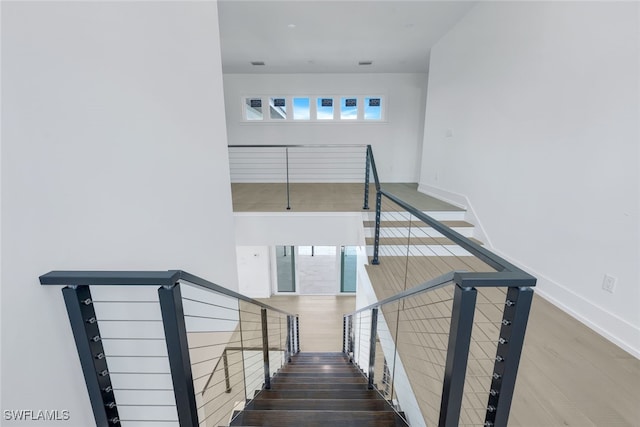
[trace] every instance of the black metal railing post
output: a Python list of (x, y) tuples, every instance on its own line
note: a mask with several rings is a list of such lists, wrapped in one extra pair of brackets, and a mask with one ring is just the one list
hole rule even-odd
[(173, 285), (163, 286), (158, 289), (158, 293), (166, 342), (179, 423), (180, 427), (198, 427), (198, 418), (188, 344), (180, 286), (178, 283)]
[(291, 209), (290, 202), (290, 190), (289, 169), (289, 148), (287, 147), (285, 148), (286, 162), (286, 185), (287, 201), (287, 205), (286, 209), (289, 210)]
[(295, 317), (295, 353), (296, 353), (300, 352), (300, 348), (299, 329), (299, 317), (297, 314)]
[(533, 296), (533, 289), (529, 287), (509, 287), (507, 294), (497, 349), (493, 375), (485, 419), (485, 427), (506, 427), (508, 420), (523, 345), (528, 318)]
[(378, 312), (378, 308), (372, 308), (371, 313), (371, 329), (369, 355), (368, 378), (368, 389), (374, 389), (374, 374), (375, 368), (376, 346), (377, 328)]
[(355, 328), (353, 327), (354, 323), (354, 317), (355, 316), (351, 315), (349, 316), (350, 320), (350, 329), (349, 334), (350, 332), (349, 349), (349, 356), (351, 361), (353, 362), (354, 361), (355, 349), (354, 351), (355, 341)]
[(264, 389), (271, 389), (270, 378), (269, 348), (268, 334), (267, 311), (265, 308), (261, 308), (261, 314), (262, 336), (263, 352), (264, 374)]
[(374, 251), (373, 258), (371, 263), (374, 265), (379, 265), (379, 253), (380, 237), (381, 215), (382, 195), (381, 191), (377, 191), (376, 196), (376, 211), (375, 218)]
[(348, 316), (343, 316), (343, 353), (348, 354), (348, 335), (347, 337), (348, 331)]
[(444, 377), (439, 422), (438, 427), (457, 427), (459, 423), (470, 344), (477, 294), (476, 288), (462, 287), (456, 283), (454, 290), (453, 303)]
[(369, 187), (370, 177), (369, 179), (370, 171), (369, 173), (370, 167), (371, 146), (367, 145), (365, 157), (366, 157), (365, 176), (364, 199), (363, 209), (368, 211), (369, 207)]
[(82, 285), (62, 288), (62, 291), (75, 342), (84, 376), (93, 412), (97, 427), (105, 427), (117, 425), (119, 421), (119, 416), (108, 369), (104, 350), (89, 286)]
[(286, 362), (291, 362), (291, 357), (293, 353), (293, 336), (292, 338), (293, 329), (292, 324), (293, 320), (291, 315), (286, 315), (287, 325), (287, 332), (285, 358)]
[(222, 354), (223, 360), (223, 366), (225, 378), (225, 391), (226, 393), (230, 393), (232, 389), (231, 386), (230, 382), (229, 367), (228, 362), (227, 349), (225, 349)]

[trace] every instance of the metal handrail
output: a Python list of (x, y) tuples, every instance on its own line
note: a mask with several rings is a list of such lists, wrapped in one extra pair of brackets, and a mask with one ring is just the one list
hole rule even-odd
[[(472, 337), (478, 287), (497, 287), (506, 288), (504, 305), (496, 347), (496, 353), (489, 393), (484, 425), (489, 426), (506, 427), (510, 410), (529, 312), (531, 306), (536, 278), (487, 249), (479, 245), (386, 190), (383, 189), (378, 176), (372, 149), (367, 146), (367, 180), (370, 170), (373, 175), (376, 188), (376, 202), (374, 248), (372, 264), (379, 264), (380, 230), (381, 226), (382, 198), (384, 196), (494, 269), (494, 272), (480, 272), (452, 271), (346, 315), (343, 320), (344, 336), (343, 349), (351, 356), (355, 339), (353, 324), (356, 315), (371, 312), (370, 330), (365, 330), (359, 339), (369, 342), (368, 372), (369, 388), (374, 382), (375, 351), (379, 308), (418, 294), (453, 285), (450, 328), (448, 337), (438, 426), (458, 426), (462, 405), (467, 365)], [(365, 189), (365, 208), (368, 197), (366, 180)]]
[(251, 303), (267, 309), (287, 315), (293, 314), (276, 308), (238, 293), (197, 276), (182, 270), (170, 270), (166, 271), (52, 271), (39, 277), (41, 285), (96, 286), (172, 286), (181, 280), (205, 289)]
[[(404, 209), (423, 222), (429, 225), (442, 234), (468, 251), (499, 272), (509, 272), (514, 274), (507, 276), (511, 279), (517, 279), (521, 286), (535, 286), (536, 279), (532, 276), (503, 258), (474, 242), (468, 238), (455, 231), (446, 225), (428, 215), (389, 192), (383, 189), (379, 180), (375, 164), (375, 160), (371, 146), (368, 145), (367, 154), (370, 158), (371, 166), (377, 191), (379, 194), (383, 195)], [(479, 278), (483, 276), (489, 277), (493, 279), (504, 276), (496, 276), (495, 273), (466, 273)], [(483, 286), (479, 284), (476, 286)]]
[(228, 145), (229, 148), (297, 148), (320, 147), (358, 147), (360, 148), (369, 146), (366, 144), (267, 144), (263, 145), (259, 144), (234, 144), (232, 145)]
[(345, 316), (349, 316), (357, 314), (364, 311), (370, 310), (374, 308), (378, 308), (382, 306), (411, 296), (420, 293), (437, 289), (442, 287), (454, 281), (454, 277), (457, 272), (450, 272), (430, 280), (420, 285), (411, 288), (378, 302), (344, 315)]
[[(226, 355), (227, 351), (263, 351), (263, 347), (226, 346), (223, 351), (222, 354), (216, 363), (210, 375), (201, 392), (204, 393), (207, 389), (214, 375), (217, 370), (221, 360), (224, 360), (226, 389), (226, 393), (229, 393), (231, 391), (231, 387), (229, 383), (229, 375), (227, 369), (227, 357)], [(269, 347), (268, 350), (271, 351), (286, 351), (286, 349), (282, 349), (277, 347)]]
[(409, 204), (400, 199), (387, 191), (381, 190), (384, 195), (395, 203), (402, 207), (417, 218), (433, 227), (437, 231), (441, 233), (470, 252), (495, 269), (499, 271), (517, 272), (527, 276), (532, 277), (521, 269), (485, 248), (479, 245), (468, 238), (457, 232)]
[[(189, 285), (240, 301), (245, 301), (261, 308), (263, 366), (265, 379), (264, 387), (269, 389), (270, 377), (269, 351), (283, 349), (268, 346), (268, 310), (287, 316), (287, 348), (284, 353), (299, 352), (299, 347), (291, 348), (290, 335), (297, 332), (297, 316), (294, 330), (293, 315), (230, 290), (182, 270), (163, 271), (52, 271), (39, 277), (41, 285), (64, 285), (62, 290), (95, 419), (97, 425), (111, 425), (120, 422), (118, 407), (113, 391), (110, 372), (99, 326), (100, 321), (97, 316), (90, 288), (94, 286), (148, 286), (157, 287), (158, 301), (177, 413), (179, 425), (198, 427), (198, 413), (190, 353), (186, 317), (181, 290), (184, 285)], [(231, 387), (227, 371), (225, 373), (227, 390)], [(226, 370), (226, 349), (224, 355)]]
[(371, 169), (374, 177), (374, 182), (376, 187), (376, 191), (381, 191), (381, 186), (374, 157), (371, 145), (367, 145), (367, 154), (369, 158), (370, 162)]

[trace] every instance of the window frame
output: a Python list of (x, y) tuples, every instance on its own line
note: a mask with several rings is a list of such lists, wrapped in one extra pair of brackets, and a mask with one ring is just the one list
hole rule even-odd
[[(340, 123), (359, 124), (388, 124), (387, 110), (388, 106), (388, 98), (385, 94), (377, 93), (353, 93), (343, 92), (339, 94), (323, 92), (310, 94), (309, 93), (283, 94), (274, 93), (255, 95), (241, 95), (241, 103), (242, 109), (240, 123), (245, 124), (317, 124), (336, 124)], [(379, 98), (381, 105), (381, 119), (365, 119), (365, 102), (366, 98)], [(333, 119), (318, 119), (317, 109), (318, 99), (329, 98), (333, 99)], [(294, 98), (309, 98), (309, 119), (294, 119)], [(271, 119), (270, 99), (285, 98), (286, 119)], [(343, 99), (353, 99), (356, 98), (357, 110), (357, 117), (353, 119), (342, 119), (342, 107)], [(252, 99), (261, 99), (262, 107), (262, 119), (248, 119), (248, 101)]]

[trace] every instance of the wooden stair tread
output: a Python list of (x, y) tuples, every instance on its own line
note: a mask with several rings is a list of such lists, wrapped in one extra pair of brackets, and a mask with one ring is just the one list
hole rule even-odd
[(394, 427), (399, 416), (395, 412), (389, 411), (324, 411), (302, 410), (298, 411), (280, 410), (248, 410), (241, 413), (231, 424), (233, 426), (241, 425), (254, 426), (276, 426), (287, 427), (292, 426), (297, 427), (301, 426), (310, 427), (324, 427), (330, 424), (334, 427), (349, 427), (358, 425), (372, 427)]
[(358, 390), (338, 390), (334, 389), (322, 390), (263, 390), (257, 395), (255, 399), (372, 399), (380, 395), (374, 390), (369, 390), (365, 388)]
[(293, 378), (306, 377), (329, 378), (337, 378), (362, 377), (361, 373), (355, 372), (311, 372), (305, 371), (301, 372), (281, 371), (275, 376), (278, 378)]
[(246, 409), (253, 410), (323, 410), (346, 411), (378, 411), (393, 412), (392, 408), (383, 400), (375, 399), (291, 399), (287, 400), (267, 399), (256, 399), (249, 403)]
[(367, 382), (347, 383), (333, 383), (335, 382), (326, 383), (312, 382), (314, 383), (294, 382), (284, 382), (284, 383), (272, 381), (271, 390), (367, 390)]
[[(436, 245), (440, 246), (445, 245), (457, 245), (456, 243), (447, 238), (441, 237), (417, 237), (411, 236), (410, 243), (413, 245)], [(379, 240), (381, 245), (406, 245), (408, 241), (408, 236), (403, 237), (380, 237)], [(371, 246), (375, 244), (374, 238), (365, 238), (366, 245)], [(479, 245), (483, 245), (482, 242), (474, 238), (470, 237), (469, 240)]]
[(230, 426), (274, 426), (283, 427), (296, 426), (317, 427), (330, 425), (334, 427), (352, 427), (356, 426), (371, 427), (408, 427), (406, 423), (387, 401), (375, 390), (369, 390), (367, 380), (359, 369), (353, 365), (343, 353), (300, 353), (291, 357), (291, 362), (282, 367), (271, 379), (271, 388), (259, 391), (243, 410), (239, 412), (231, 422)]
[(331, 384), (343, 383), (341, 384), (350, 383), (360, 384), (368, 382), (362, 377), (332, 377), (328, 378), (324, 377), (300, 377), (284, 378), (279, 376), (273, 378), (273, 382), (278, 384), (301, 383)]
[[(417, 219), (411, 221), (404, 221), (382, 220), (380, 226), (383, 227), (402, 227), (423, 228), (432, 228), (429, 224), (423, 222)], [(475, 226), (467, 221), (438, 221), (447, 226), (452, 228), (454, 227), (458, 228), (463, 227), (473, 227)], [(368, 227), (372, 228), (375, 227), (375, 221), (367, 220), (363, 221), (364, 227)]]

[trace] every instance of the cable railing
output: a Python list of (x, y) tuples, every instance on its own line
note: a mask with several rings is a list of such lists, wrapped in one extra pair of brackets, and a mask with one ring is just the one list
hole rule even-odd
[(310, 144), (306, 145), (229, 145), (230, 175), (232, 185), (236, 186), (248, 183), (254, 184), (282, 184), (281, 191), (270, 189), (266, 191), (271, 201), (280, 199), (288, 211), (299, 201), (305, 199), (306, 185), (321, 183), (343, 183), (360, 184), (365, 180), (365, 193), (364, 208), (368, 209), (369, 164), (366, 145), (348, 144)]
[(405, 414), (412, 426), (506, 426), (508, 419), (524, 337), (536, 279), (484, 247), (472, 237), (469, 226), (461, 219), (437, 219), (424, 211), (387, 190), (378, 178), (372, 151), (368, 146), (367, 155), (376, 190), (376, 210), (365, 225), (369, 227), (367, 238), (372, 265), (366, 268), (379, 300), (345, 317), (344, 350), (369, 378), (369, 384)]
[(210, 427), (229, 424), (235, 414), (263, 388), (269, 388), (271, 378), (299, 349), (297, 315), (289, 314), (182, 271), (152, 272), (105, 272), (53, 271), (40, 277), (41, 285), (65, 285), (62, 290), (97, 426)]
[[(344, 317), (343, 350), (368, 378), (368, 387), (377, 390), (413, 426), (506, 426), (508, 419), (536, 279), (476, 242), (462, 219), (445, 219), (399, 197), (380, 182), (371, 146), (353, 146), (353, 166), (344, 166), (345, 171), (353, 170), (354, 186), (364, 182), (363, 209), (369, 209), (369, 177), (373, 178), (376, 208), (365, 223), (371, 264), (365, 268), (375, 288), (376, 300)], [(65, 285), (62, 290), (97, 426), (209, 427), (229, 424), (235, 414), (262, 389), (269, 389), (271, 379), (299, 348), (298, 318), (183, 271), (149, 272), (105, 272), (53, 271), (40, 277), (42, 285)], [(323, 180), (293, 173), (293, 150), (310, 148), (295, 146), (230, 146), (230, 151), (258, 150), (253, 155), (242, 157), (258, 163), (261, 150), (272, 150), (285, 161), (273, 161), (266, 171), (278, 169), (263, 182), (285, 184), (286, 207), (291, 208), (291, 186)], [(299, 170), (313, 171), (308, 162), (347, 165), (351, 162), (336, 162), (333, 157), (315, 152), (300, 163)], [(319, 146), (313, 150), (335, 149), (335, 146)], [(328, 177), (344, 183), (350, 172), (344, 178)]]

